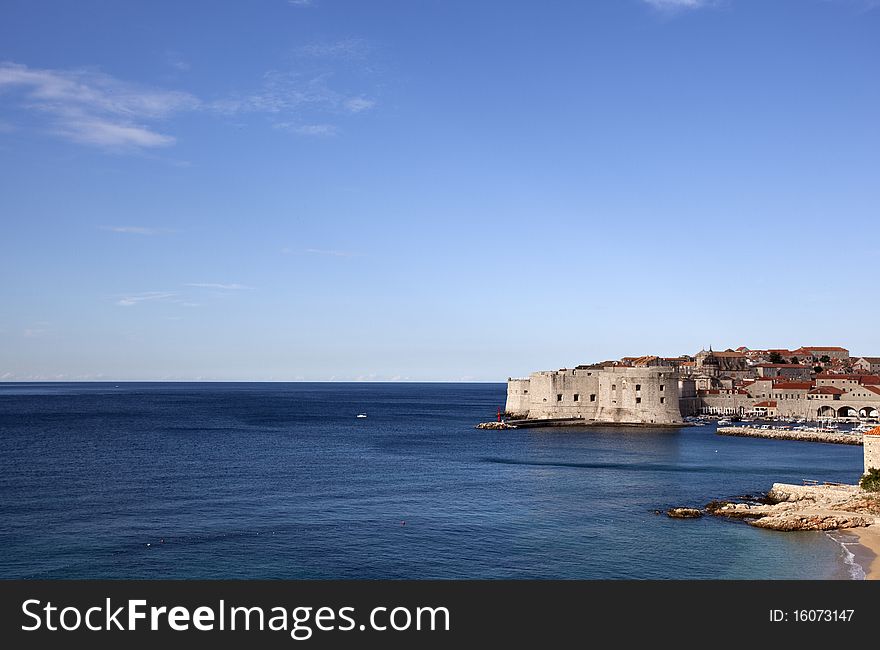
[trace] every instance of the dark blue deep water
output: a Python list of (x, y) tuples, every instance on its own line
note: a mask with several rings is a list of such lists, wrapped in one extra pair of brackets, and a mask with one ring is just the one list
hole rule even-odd
[(114, 384), (0, 384), (0, 578), (848, 578), (842, 547), (822, 533), (778, 533), (720, 519), (673, 520), (652, 511), (767, 490), (774, 481), (801, 482), (803, 478), (854, 483), (861, 471), (860, 447), (715, 436), (713, 426), (677, 430), (587, 429), (474, 430), (476, 422), (492, 419), (506, 397), (503, 384), (237, 384), (126, 383)]

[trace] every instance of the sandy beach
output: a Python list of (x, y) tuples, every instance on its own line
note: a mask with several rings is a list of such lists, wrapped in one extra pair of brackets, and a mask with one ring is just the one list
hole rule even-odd
[(865, 569), (866, 580), (880, 580), (880, 525), (875, 524), (871, 526), (859, 528), (853, 528), (842, 531), (857, 538), (859, 546), (849, 548), (855, 555), (854, 561)]

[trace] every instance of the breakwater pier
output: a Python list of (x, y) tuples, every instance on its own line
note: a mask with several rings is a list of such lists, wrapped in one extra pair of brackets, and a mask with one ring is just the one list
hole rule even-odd
[(743, 426), (732, 426), (730, 427), (718, 427), (716, 432), (718, 435), (804, 441), (838, 444), (863, 445), (861, 433), (846, 433), (834, 431), (751, 427)]

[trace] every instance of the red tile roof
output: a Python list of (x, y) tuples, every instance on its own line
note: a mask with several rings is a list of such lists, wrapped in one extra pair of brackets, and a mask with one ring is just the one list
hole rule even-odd
[(809, 351), (829, 351), (848, 352), (848, 350), (844, 348), (835, 346), (822, 347), (816, 346), (804, 346), (799, 349)]
[(817, 379), (823, 379), (832, 380), (839, 379), (856, 381), (863, 385), (865, 384), (880, 385), (880, 376), (874, 375), (842, 374), (821, 373), (817, 375)]
[(841, 395), (846, 392), (836, 387), (830, 386), (820, 386), (809, 390), (810, 394), (824, 394)]
[(776, 408), (777, 406), (777, 402), (773, 400), (768, 400), (770, 401), (763, 401), (758, 403), (754, 405), (755, 407)]
[(764, 368), (807, 368), (807, 366), (803, 366), (799, 364), (784, 364), (762, 363), (764, 364), (759, 364), (755, 367)]
[(880, 427), (876, 427), (866, 432), (865, 433), (864, 435), (880, 435)]

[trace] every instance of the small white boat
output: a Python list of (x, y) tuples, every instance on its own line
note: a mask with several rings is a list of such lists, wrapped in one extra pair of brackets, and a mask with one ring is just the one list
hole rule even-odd
[(367, 418), (367, 415), (363, 413), (359, 414), (357, 414), (356, 418)]

